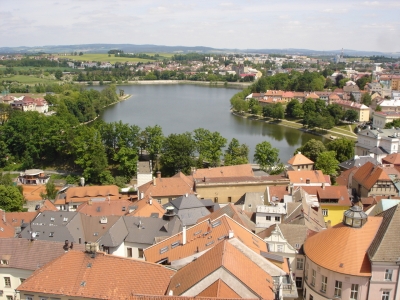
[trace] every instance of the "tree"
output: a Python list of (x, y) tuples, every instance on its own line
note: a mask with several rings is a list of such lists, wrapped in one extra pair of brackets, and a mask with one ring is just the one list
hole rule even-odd
[(344, 119), (350, 122), (357, 121), (358, 119), (358, 113), (356, 111), (352, 110), (347, 110), (344, 115)]
[(272, 107), (272, 112), (271, 117), (275, 119), (283, 119), (284, 117), (284, 108), (282, 104), (280, 103), (274, 103)]
[(196, 145), (196, 149), (199, 154), (200, 163), (205, 160), (213, 166), (220, 166), (220, 159), (222, 155), (222, 148), (225, 147), (227, 140), (221, 136), (219, 132), (211, 132), (206, 129), (200, 128), (194, 130), (194, 134), (193, 137)]
[(132, 148), (123, 146), (115, 153), (114, 157), (114, 161), (115, 161), (119, 164), (118, 166), (118, 170), (121, 171), (122, 175), (126, 178), (130, 178), (136, 173), (138, 157), (138, 153), (137, 149)]
[(240, 144), (238, 140), (234, 138), (233, 138), (230, 143), (229, 142), (228, 148), (225, 152), (224, 160), (224, 164), (225, 166), (234, 165), (247, 164), (248, 162), (249, 147), (245, 144)]
[(382, 107), (379, 105), (378, 104), (375, 110), (377, 112), (381, 112), (382, 111)]
[(314, 139), (310, 139), (307, 143), (300, 147), (295, 151), (294, 155), (300, 152), (311, 160), (315, 162), (320, 154), (325, 151), (326, 151), (324, 144), (320, 141)]
[(52, 200), (55, 199), (58, 191), (56, 188), (55, 184), (54, 184), (53, 180), (49, 180), (46, 184), (46, 194), (47, 198)]
[(321, 170), (324, 174), (332, 176), (336, 176), (337, 175), (337, 171), (339, 168), (339, 162), (336, 158), (336, 154), (335, 151), (327, 151), (320, 153), (316, 161), (315, 166), (317, 170)]
[(371, 77), (367, 75), (366, 75), (362, 77), (356, 81), (356, 83), (360, 90), (364, 90), (365, 85), (370, 82), (371, 82)]
[(278, 157), (279, 153), (278, 149), (272, 147), (270, 143), (266, 141), (263, 142), (258, 144), (257, 144), (255, 148), (254, 160), (259, 164), (261, 169), (266, 170), (267, 168), (271, 168), (272, 166), (278, 162)]
[(55, 76), (57, 80), (60, 80), (62, 78), (63, 74), (61, 70), (57, 70), (55, 73)]
[(186, 174), (189, 174), (193, 165), (194, 167), (194, 160), (195, 144), (190, 132), (187, 132), (182, 134), (171, 134), (165, 139), (163, 143), (161, 159), (160, 158), (162, 173), (168, 176), (171, 176), (175, 174), (179, 171), (181, 171)]
[(23, 207), (24, 200), (23, 196), (17, 187), (13, 186), (8, 186), (0, 185), (0, 208), (8, 212), (14, 212), (21, 211)]
[(286, 113), (288, 117), (297, 118), (301, 117), (303, 113), (302, 106), (298, 100), (297, 99), (293, 99), (287, 104), (286, 109)]
[(327, 109), (330, 115), (334, 118), (336, 126), (338, 124), (339, 124), (341, 119), (343, 119), (344, 113), (343, 109), (336, 103), (332, 103), (334, 104), (329, 104), (327, 107)]
[(368, 93), (364, 93), (361, 98), (361, 101), (364, 105), (369, 106), (371, 105), (372, 99), (370, 94)]
[(315, 103), (316, 102), (312, 99), (309, 98), (305, 100), (302, 106), (302, 110), (303, 109), (305, 115), (316, 111)]
[(354, 143), (352, 140), (344, 138), (339, 138), (337, 139), (329, 142), (326, 146), (327, 150), (329, 151), (333, 151), (336, 153), (335, 157), (339, 162), (343, 162), (348, 160), (354, 157)]

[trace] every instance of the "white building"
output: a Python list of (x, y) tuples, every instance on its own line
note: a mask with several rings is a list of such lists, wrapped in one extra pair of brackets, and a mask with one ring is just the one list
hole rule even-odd
[(256, 228), (267, 228), (271, 226), (272, 225), (281, 223), (284, 216), (287, 214), (286, 205), (285, 203), (277, 203), (274, 205), (258, 205), (256, 209)]

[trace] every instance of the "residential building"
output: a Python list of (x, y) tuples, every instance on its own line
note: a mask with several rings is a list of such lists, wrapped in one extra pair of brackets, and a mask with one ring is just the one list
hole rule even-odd
[(378, 165), (379, 164), (377, 160), (373, 157), (369, 155), (364, 156), (360, 156), (356, 155), (354, 157), (350, 159), (339, 164), (339, 166), (342, 171), (352, 169), (350, 168), (356, 167), (360, 167), (366, 163), (366, 162), (370, 162), (374, 164), (374, 165)]
[[(400, 99), (398, 100), (391, 99), (387, 100), (378, 101), (377, 104), (378, 105), (379, 105), (381, 109), (381, 112), (385, 113), (390, 112), (396, 112), (400, 111)], [(382, 126), (378, 128), (383, 128), (383, 126)]]
[(357, 141), (355, 147), (355, 155), (362, 156), (370, 155), (375, 158), (379, 162), (381, 162), (381, 159), (389, 154), (396, 153), (399, 151), (400, 143), (400, 129), (373, 129), (367, 128), (367, 129), (359, 131), (357, 135)]
[(289, 179), (290, 183), (293, 187), (298, 186), (323, 186), (321, 185), (329, 186), (330, 182), (329, 178), (326, 178), (322, 172), (323, 171), (317, 170), (303, 170), (299, 171), (287, 171), (287, 175)]
[(385, 128), (386, 123), (390, 123), (398, 119), (400, 119), (400, 111), (395, 111), (379, 112), (375, 111), (373, 114), (373, 127), (376, 128)]
[(289, 168), (291, 170), (299, 171), (300, 170), (313, 170), (314, 164), (314, 162), (309, 159), (300, 152), (299, 152), (291, 158), (288, 162)]
[(334, 103), (338, 104), (344, 111), (351, 110), (357, 112), (358, 116), (358, 118), (357, 118), (359, 122), (368, 122), (370, 118), (370, 111), (369, 107), (363, 104), (357, 103), (352, 101), (342, 100), (338, 100), (334, 102)]
[(390, 154), (385, 157), (382, 158), (382, 164), (390, 164), (396, 166), (400, 166), (400, 153), (392, 153), (394, 154)]
[(53, 260), (65, 254), (65, 252), (73, 248), (79, 250), (84, 250), (83, 245), (74, 245), (63, 242), (42, 241), (19, 238), (0, 238), (0, 256), (1, 260), (0, 267), (0, 272), (1, 288), (0, 299), (8, 300), (11, 299), (26, 299), (15, 292), (17, 288), (39, 268), (42, 267)]
[(258, 205), (256, 208), (255, 220), (256, 226), (256, 233), (264, 229), (276, 224), (280, 224), (287, 213), (287, 208), (286, 203), (275, 203), (277, 204), (265, 205)]
[(331, 299), (335, 298), (346, 299), (354, 299), (361, 300), (368, 299), (368, 292), (370, 284), (371, 273), (371, 266), (366, 254), (377, 233), (382, 222), (382, 217), (368, 217), (359, 206), (354, 206), (345, 212), (342, 223), (327, 229), (309, 237), (304, 244), (305, 261), (303, 299)]
[(367, 84), (364, 89), (370, 93), (376, 92), (382, 94), (382, 86), (379, 82), (375, 81), (374, 82), (368, 83)]
[(400, 172), (392, 165), (388, 165), (376, 166), (368, 161), (367, 163), (360, 167), (354, 174), (352, 178), (352, 184), (353, 196), (360, 197), (383, 196), (388, 197), (392, 196), (396, 196), (400, 193), (397, 185), (397, 181), (400, 176)]
[(153, 177), (152, 162), (151, 160), (149, 161), (138, 161), (137, 166), (137, 185), (138, 187), (143, 185), (151, 181), (152, 181)]
[(195, 194), (193, 181), (190, 177), (185, 175), (181, 171), (175, 175), (169, 178), (162, 178), (161, 173), (157, 173), (157, 177), (151, 181), (138, 187), (139, 200), (144, 199), (148, 199), (152, 198), (162, 205), (173, 199), (186, 194)]
[[(134, 294), (164, 295), (170, 282), (170, 279), (176, 272), (161, 265), (153, 264), (138, 260), (124, 258), (105, 254), (105, 253), (88, 250), (88, 252), (76, 251), (70, 251), (42, 267), (19, 286), (17, 290), (20, 294), (22, 299), (87, 299), (128, 299)], [(95, 249), (96, 245), (88, 244), (86, 248)], [(60, 272), (62, 272), (62, 280), (60, 280)]]
[(50, 176), (45, 174), (43, 170), (37, 169), (29, 169), (19, 175), (18, 179), (17, 179), (19, 183), (24, 184), (32, 185), (45, 184), (49, 181), (50, 177)]

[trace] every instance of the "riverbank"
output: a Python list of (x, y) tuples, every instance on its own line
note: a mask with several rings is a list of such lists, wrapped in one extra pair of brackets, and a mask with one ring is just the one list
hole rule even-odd
[(231, 110), (231, 113), (236, 116), (253, 121), (258, 121), (271, 124), (288, 127), (295, 129), (315, 135), (321, 136), (330, 140), (333, 140), (337, 138), (342, 137), (348, 138), (353, 140), (357, 140), (357, 135), (351, 131), (347, 131), (337, 127), (333, 127), (332, 129), (328, 130), (322, 129), (310, 130), (303, 127), (303, 125), (296, 122), (283, 119), (281, 120), (277, 120), (266, 118), (261, 117), (250, 114), (241, 114)]
[[(205, 81), (201, 81), (179, 80), (136, 80), (132, 81), (126, 81), (122, 83), (113, 83), (118, 86), (121, 85), (164, 85), (185, 84), (196, 85), (216, 87), (224, 87), (242, 89), (250, 86), (253, 82), (227, 82), (219, 81), (215, 82)], [(75, 82), (73, 83), (80, 84), (84, 84), (89, 86), (94, 85), (99, 86), (101, 81), (92, 81), (89, 85), (89, 82)], [(108, 81), (104, 81), (103, 84), (104, 86), (112, 83)]]

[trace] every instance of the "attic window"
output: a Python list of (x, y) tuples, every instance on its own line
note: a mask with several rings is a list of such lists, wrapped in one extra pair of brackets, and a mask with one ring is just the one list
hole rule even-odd
[(50, 232), (49, 235), (49, 237), (54, 237), (54, 232)]
[(92, 263), (88, 263), (87, 266), (87, 268), (91, 268), (92, 267)]
[(122, 211), (126, 211), (126, 207), (124, 205), (122, 208)]
[(296, 243), (295, 246), (296, 249), (300, 248), (300, 244)]
[(212, 223), (211, 227), (212, 225), (212, 228), (214, 228), (220, 225), (221, 223), (220, 219), (219, 221), (218, 221), (214, 223)]
[(1, 260), (1, 265), (8, 265), (9, 263), (9, 261), (7, 260)]
[(64, 217), (63, 222), (67, 222), (68, 220), (68, 218), (66, 217)]
[(99, 205), (96, 209), (97, 212), (100, 212), (101, 211), (101, 207)]
[(197, 235), (201, 233), (203, 231), (201, 230), (196, 232), (195, 231), (194, 235)]
[(227, 236), (225, 235), (221, 236), (217, 239), (220, 240), (221, 240), (225, 238)]
[(55, 219), (53, 218), (55, 217), (51, 217), (51, 222), (54, 222)]
[(82, 281), (80, 284), (80, 286), (84, 287), (85, 285), (86, 287), (86, 281)]
[(167, 246), (160, 249), (160, 254), (162, 254), (168, 251), (169, 249), (169, 247)]
[(213, 241), (210, 242), (205, 245), (206, 247), (211, 245), (215, 242)]
[(180, 245), (180, 241), (177, 241), (171, 244), (171, 249), (172, 249)]
[(94, 234), (94, 236), (98, 236), (98, 232), (94, 232), (93, 236)]

